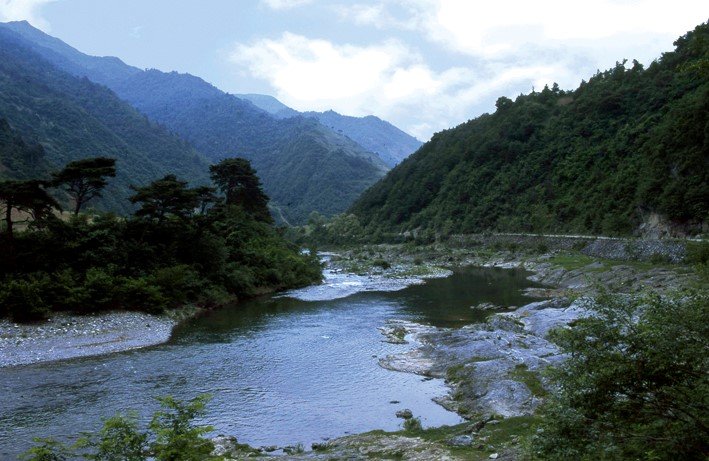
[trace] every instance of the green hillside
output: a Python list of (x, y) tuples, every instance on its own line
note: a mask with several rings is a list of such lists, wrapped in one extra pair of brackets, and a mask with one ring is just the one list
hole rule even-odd
[(28, 144), (22, 138), (9, 124), (5, 119), (0, 118), (0, 176), (10, 179), (30, 179), (49, 175), (49, 170), (44, 149), (40, 144)]
[(304, 222), (313, 209), (327, 215), (341, 212), (348, 208), (365, 189), (380, 179), (389, 168), (375, 153), (369, 151), (353, 140), (326, 127), (315, 120), (302, 117), (284, 120), (272, 116), (250, 102), (225, 93), (199, 78), (188, 74), (167, 73), (156, 70), (141, 70), (127, 65), (115, 58), (89, 56), (34, 28), (26, 22), (0, 23), (0, 28), (19, 35), (28, 47), (65, 72), (105, 85), (143, 114), (191, 143), (212, 162), (237, 156), (249, 159), (263, 181), (265, 191), (272, 199), (272, 205), (281, 211), (275, 214), (293, 223)]
[[(119, 174), (110, 184), (103, 198), (94, 203), (96, 207), (119, 212), (128, 212), (130, 208), (126, 199), (131, 192), (129, 188), (130, 184), (143, 185), (172, 171), (193, 182), (207, 181), (207, 163), (189, 144), (148, 120), (136, 110), (121, 100), (107, 88), (62, 72), (28, 48), (18, 36), (10, 31), (0, 29), (0, 115), (26, 143), (42, 145), (47, 166), (55, 168), (76, 159), (99, 156), (116, 158)], [(24, 162), (9, 159), (12, 154), (4, 150), (0, 177), (27, 177), (40, 175), (48, 169), (38, 164), (36, 170)]]
[(675, 41), (676, 51), (666, 53), (646, 69), (639, 63), (619, 63), (612, 69), (598, 73), (574, 91), (562, 91), (556, 86), (512, 99), (500, 97), (495, 114), (485, 114), (458, 127), (439, 133), (363, 195), (351, 209), (370, 230), (404, 231), (420, 228), (443, 232), (477, 232), (485, 230), (551, 232), (584, 232), (604, 234), (632, 234), (649, 215), (661, 216), (680, 233), (700, 233), (709, 211), (709, 188), (707, 181), (709, 154), (709, 26), (704, 24)]

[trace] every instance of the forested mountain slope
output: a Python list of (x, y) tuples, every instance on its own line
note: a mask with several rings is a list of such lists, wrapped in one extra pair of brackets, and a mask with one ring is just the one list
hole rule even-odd
[(0, 118), (0, 177), (11, 179), (32, 179), (38, 177), (47, 176), (49, 172), (49, 165), (47, 161), (44, 149), (40, 144), (28, 144), (9, 124), (5, 119)]
[(560, 91), (557, 86), (517, 97), (516, 101), (501, 97), (494, 114), (485, 114), (455, 128), (437, 134), (417, 152), (362, 195), (351, 210), (371, 229), (403, 231), (420, 228), (443, 232), (477, 232), (487, 230), (632, 234), (648, 216), (662, 216), (680, 232), (699, 233), (709, 210), (709, 188), (707, 182), (709, 155), (709, 25), (704, 24), (675, 41), (676, 51), (666, 53), (646, 69), (637, 62), (622, 64), (594, 76), (574, 91)]
[(272, 205), (280, 209), (290, 222), (302, 222), (313, 209), (328, 215), (344, 211), (363, 191), (384, 175), (389, 167), (376, 156), (345, 136), (333, 132), (316, 121), (298, 117), (286, 120), (276, 118), (247, 101), (225, 93), (197, 77), (188, 74), (168, 73), (155, 70), (143, 71), (125, 64), (115, 58), (103, 58), (87, 56), (24, 22), (1, 24), (0, 28), (10, 29), (23, 35), (29, 46), (63, 70), (107, 86), (145, 115), (186, 139), (213, 162), (236, 156), (248, 158), (262, 179), (266, 193), (272, 198)]
[(0, 117), (9, 124), (4, 130), (18, 135), (28, 144), (41, 144), (45, 160), (35, 165), (11, 156), (9, 151), (3, 152), (1, 177), (28, 177), (45, 174), (49, 165), (56, 168), (76, 159), (100, 156), (116, 158), (119, 174), (110, 184), (102, 199), (94, 204), (100, 208), (121, 212), (129, 211), (126, 198), (130, 193), (130, 184), (142, 185), (171, 172), (193, 182), (207, 181), (207, 162), (186, 142), (153, 123), (107, 88), (61, 71), (27, 47), (25, 41), (13, 32), (0, 28)]

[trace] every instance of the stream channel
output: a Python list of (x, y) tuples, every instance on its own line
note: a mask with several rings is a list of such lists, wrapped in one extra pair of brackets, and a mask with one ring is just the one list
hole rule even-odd
[(533, 301), (521, 295), (521, 288), (532, 286), (523, 271), (488, 268), (457, 269), (451, 276), (406, 286), (411, 281), (393, 281), (325, 271), (326, 283), (280, 295), (265, 297), (222, 309), (185, 323), (176, 328), (170, 341), (158, 346), (99, 356), (0, 369), (0, 460), (12, 459), (32, 445), (32, 437), (53, 437), (61, 440), (101, 428), (101, 419), (126, 410), (135, 409), (144, 423), (159, 406), (154, 397), (169, 395), (186, 400), (204, 392), (214, 395), (200, 423), (214, 425), (216, 434), (235, 435), (240, 442), (256, 446), (285, 446), (301, 442), (307, 447), (324, 439), (376, 429), (397, 430), (403, 424), (394, 412), (408, 407), (426, 427), (456, 424), (462, 419), (430, 400), (447, 392), (444, 381), (382, 369), (377, 363), (380, 357), (405, 351), (414, 345), (389, 344), (377, 329), (393, 318), (437, 326), (455, 327), (481, 320), (486, 314), (469, 307), (485, 302), (519, 306)]

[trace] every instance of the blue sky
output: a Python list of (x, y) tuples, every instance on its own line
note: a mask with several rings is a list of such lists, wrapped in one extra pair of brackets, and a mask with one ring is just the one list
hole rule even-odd
[(693, 0), (541, 0), (533, 1), (511, 0), (351, 0), (0, 0), (0, 21), (24, 19), (88, 54), (117, 56), (135, 67), (194, 73), (229, 93), (269, 93), (297, 110), (333, 110), (350, 115), (378, 115), (424, 141), (437, 132), (493, 110), (498, 96), (514, 97), (557, 81), (563, 89), (574, 89), (580, 81), (626, 57), (647, 64), (672, 47), (672, 41), (709, 17), (709, 2)]

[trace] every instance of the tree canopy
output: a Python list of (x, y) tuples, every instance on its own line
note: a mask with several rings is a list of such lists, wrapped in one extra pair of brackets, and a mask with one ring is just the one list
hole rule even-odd
[(439, 232), (473, 233), (486, 231), (590, 233), (628, 236), (655, 215), (682, 233), (700, 233), (709, 213), (709, 80), (704, 69), (709, 58), (709, 25), (704, 23), (675, 42), (676, 50), (665, 54), (646, 69), (638, 62), (618, 62), (614, 68), (598, 73), (573, 91), (562, 91), (557, 85), (511, 99), (503, 97), (498, 100), (496, 111), (435, 135), (418, 151), (395, 168), (384, 179), (366, 191), (351, 209), (370, 232), (398, 232), (417, 229)]
[(64, 186), (67, 193), (73, 198), (75, 205), (73, 214), (78, 215), (81, 210), (82, 206), (92, 199), (101, 196), (101, 192), (107, 184), (107, 177), (115, 177), (116, 173), (116, 160), (112, 158), (100, 157), (96, 157), (69, 162), (61, 171), (53, 175), (53, 181), (56, 186)]
[(268, 198), (263, 190), (259, 179), (249, 160), (242, 158), (232, 158), (223, 160), (217, 164), (210, 166), (210, 174), (213, 181), (225, 196), (226, 204), (240, 206), (260, 220), (268, 223), (273, 222), (268, 207)]

